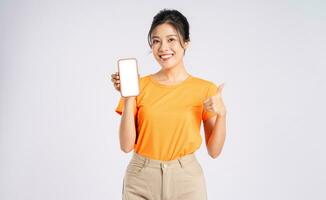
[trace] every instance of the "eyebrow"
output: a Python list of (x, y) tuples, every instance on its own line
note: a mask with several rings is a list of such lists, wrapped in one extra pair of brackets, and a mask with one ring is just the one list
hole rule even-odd
[[(172, 36), (176, 36), (177, 38), (177, 35), (173, 34), (169, 34), (171, 35), (167, 35), (167, 37)], [(150, 38), (154, 39), (155, 38), (160, 38), (157, 36), (153, 36)]]

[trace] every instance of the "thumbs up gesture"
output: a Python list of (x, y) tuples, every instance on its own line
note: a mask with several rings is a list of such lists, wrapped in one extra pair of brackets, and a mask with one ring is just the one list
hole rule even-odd
[(204, 110), (215, 113), (219, 116), (223, 116), (226, 114), (226, 110), (222, 97), (222, 92), (224, 85), (224, 83), (218, 87), (218, 91), (216, 95), (210, 97), (204, 101), (203, 106)]

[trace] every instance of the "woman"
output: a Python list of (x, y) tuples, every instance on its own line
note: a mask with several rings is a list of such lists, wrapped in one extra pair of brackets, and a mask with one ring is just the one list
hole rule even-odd
[[(140, 94), (135, 97), (122, 97), (115, 111), (121, 115), (121, 119), (119, 132), (120, 136), (120, 147), (126, 153), (134, 150), (133, 156), (127, 168), (123, 183), (123, 199), (136, 200), (141, 199), (170, 200), (202, 200), (207, 199), (206, 185), (203, 171), (194, 153), (200, 147), (202, 140), (200, 133), (201, 120), (203, 120), (207, 150), (211, 157), (215, 158), (221, 153), (225, 138), (226, 126), (226, 110), (221, 96), (222, 86), (218, 87), (212, 82), (190, 75), (184, 65), (183, 58), (190, 41), (189, 34), (189, 25), (187, 19), (179, 11), (163, 9), (154, 17), (148, 36), (148, 40), (154, 56), (161, 68), (158, 72), (140, 77)], [(117, 72), (111, 77), (116, 90), (120, 91), (119, 76)]]

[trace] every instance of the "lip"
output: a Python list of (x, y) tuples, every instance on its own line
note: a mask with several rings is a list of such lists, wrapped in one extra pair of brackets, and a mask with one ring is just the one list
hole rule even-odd
[(165, 54), (161, 54), (157, 55), (161, 58), (161, 56), (170, 55), (174, 56), (176, 54), (172, 53), (166, 53)]

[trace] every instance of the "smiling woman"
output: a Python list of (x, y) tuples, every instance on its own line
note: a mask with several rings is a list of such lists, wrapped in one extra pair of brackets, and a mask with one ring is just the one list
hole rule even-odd
[(161, 65), (165, 69), (170, 68), (182, 62), (183, 56), (185, 55), (185, 51), (188, 46), (188, 42), (184, 42), (182, 38), (177, 34), (179, 34), (176, 29), (172, 25), (168, 23), (163, 23), (165, 24), (158, 25), (153, 31), (151, 38), (152, 38), (152, 42), (151, 47), (155, 58)]
[(189, 24), (186, 18), (179, 12), (175, 10), (170, 11), (166, 11), (166, 10), (159, 13), (154, 17), (153, 22), (149, 31), (148, 36), (148, 43), (152, 50), (154, 56), (157, 61), (166, 69), (182, 62), (183, 57), (190, 41), (189, 34)]
[(178, 38), (179, 40), (180, 45), (183, 46), (183, 42), (188, 43), (186, 42), (190, 42), (189, 29), (190, 29), (189, 24), (187, 18), (178, 11), (176, 10), (168, 10), (164, 9), (158, 13), (153, 19), (153, 21), (148, 34), (148, 42), (150, 47), (152, 47), (153, 41), (154, 38), (159, 37), (154, 34), (155, 35), (152, 35), (153, 31), (160, 25), (164, 24), (171, 25), (172, 30), (172, 34), (170, 35), (166, 35), (166, 37), (173, 36)]
[[(204, 122), (206, 145), (210, 156), (216, 158), (221, 151), (224, 142), (225, 128), (225, 108), (221, 96), (221, 87), (217, 87), (213, 82), (196, 77), (187, 72), (183, 59), (190, 42), (188, 21), (179, 11), (163, 9), (155, 16), (148, 34), (148, 41), (154, 57), (161, 68), (158, 72), (140, 77), (140, 92), (138, 96), (121, 98), (115, 111), (122, 116), (119, 129), (121, 149), (125, 152), (134, 151), (133, 156), (126, 170), (123, 183), (123, 199), (152, 199), (207, 200), (205, 175), (195, 155), (195, 151), (200, 147), (202, 140), (200, 133), (201, 122)], [(119, 75), (113, 75), (113, 79), (116, 89), (119, 90)]]

